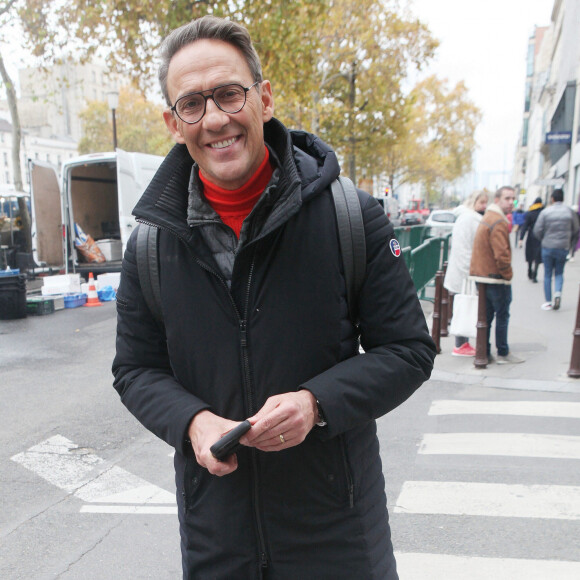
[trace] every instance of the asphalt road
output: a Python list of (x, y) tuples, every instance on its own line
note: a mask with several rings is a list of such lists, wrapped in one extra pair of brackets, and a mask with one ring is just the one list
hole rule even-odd
[[(111, 363), (114, 351), (115, 305), (107, 302), (102, 307), (72, 309), (16, 321), (0, 321), (0, 578), (6, 580), (35, 579), (177, 579), (181, 574), (177, 522), (171, 497), (174, 489), (171, 449), (142, 428), (124, 408), (112, 386)], [(569, 393), (529, 392), (430, 381), (405, 404), (378, 422), (393, 535), (402, 580), (470, 578), (561, 579), (580, 578), (580, 521), (579, 488), (580, 394)], [(449, 402), (475, 406), (470, 410), (449, 411)], [(460, 448), (479, 434), (471, 450)], [(514, 403), (518, 410), (505, 414), (506, 405)], [(492, 405), (481, 413), (482, 404)]]

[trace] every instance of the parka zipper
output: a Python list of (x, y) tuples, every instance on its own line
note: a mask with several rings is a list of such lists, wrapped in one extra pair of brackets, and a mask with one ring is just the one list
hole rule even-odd
[[(249, 357), (247, 341), (247, 325), (251, 285), (254, 269), (254, 256), (252, 256), (246, 289), (243, 318), (240, 322), (240, 330), (244, 376), (244, 380), (246, 387), (248, 409), (251, 414), (257, 412), (251, 386), (251, 376), (249, 364)], [(253, 473), (253, 499), (258, 539), (260, 547), (260, 568), (267, 568), (268, 564), (261, 515), (259, 506), (260, 498), (258, 479), (259, 481), (257, 454), (255, 449), (250, 449), (250, 453)]]
[[(174, 235), (183, 242), (193, 260), (203, 269), (216, 277), (224, 287), (238, 319), (240, 332), (240, 344), (242, 355), (244, 390), (246, 394), (246, 402), (249, 414), (253, 414), (257, 411), (252, 393), (247, 340), (247, 322), (251, 285), (254, 268), (254, 257), (252, 257), (245, 295), (244, 313), (242, 317), (226, 282), (222, 276), (194, 255), (186, 239), (180, 235), (176, 231), (139, 218), (137, 221), (166, 231)], [(249, 449), (251, 458), (254, 484), (253, 485), (253, 499), (259, 547), (260, 568), (268, 568), (268, 563), (261, 516), (259, 508), (259, 495), (257, 454), (255, 449)]]

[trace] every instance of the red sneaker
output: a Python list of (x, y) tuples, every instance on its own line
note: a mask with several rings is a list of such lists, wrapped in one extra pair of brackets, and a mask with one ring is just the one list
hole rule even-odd
[(467, 342), (460, 347), (455, 347), (452, 352), (452, 356), (474, 357), (476, 353), (475, 349)]

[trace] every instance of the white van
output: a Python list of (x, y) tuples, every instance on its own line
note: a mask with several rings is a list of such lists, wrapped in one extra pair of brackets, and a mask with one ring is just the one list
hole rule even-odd
[[(31, 194), (33, 258), (39, 267), (59, 268), (68, 271), (85, 273), (91, 271), (95, 273), (120, 271), (122, 256), (129, 238), (137, 223), (131, 213), (164, 158), (159, 156), (137, 153), (129, 153), (119, 149), (115, 152), (91, 154), (73, 158), (63, 163), (60, 184), (54, 167), (37, 161), (29, 161)], [(74, 244), (76, 223), (95, 240), (108, 260), (101, 263), (84, 263)]]

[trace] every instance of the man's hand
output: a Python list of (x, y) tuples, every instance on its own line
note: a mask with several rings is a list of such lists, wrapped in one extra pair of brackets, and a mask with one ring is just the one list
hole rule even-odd
[(259, 412), (249, 419), (252, 424), (250, 431), (240, 439), (240, 443), (265, 451), (277, 451), (298, 445), (302, 442), (318, 420), (318, 414), (315, 396), (309, 391), (304, 389), (297, 392), (286, 393), (270, 397)]
[(212, 475), (222, 476), (231, 473), (236, 470), (238, 465), (236, 454), (229, 455), (224, 461), (219, 461), (213, 457), (210, 451), (210, 447), (225, 434), (238, 425), (239, 423), (218, 416), (208, 410), (204, 410), (196, 414), (190, 424), (188, 432), (196, 458), (198, 464), (207, 469)]

